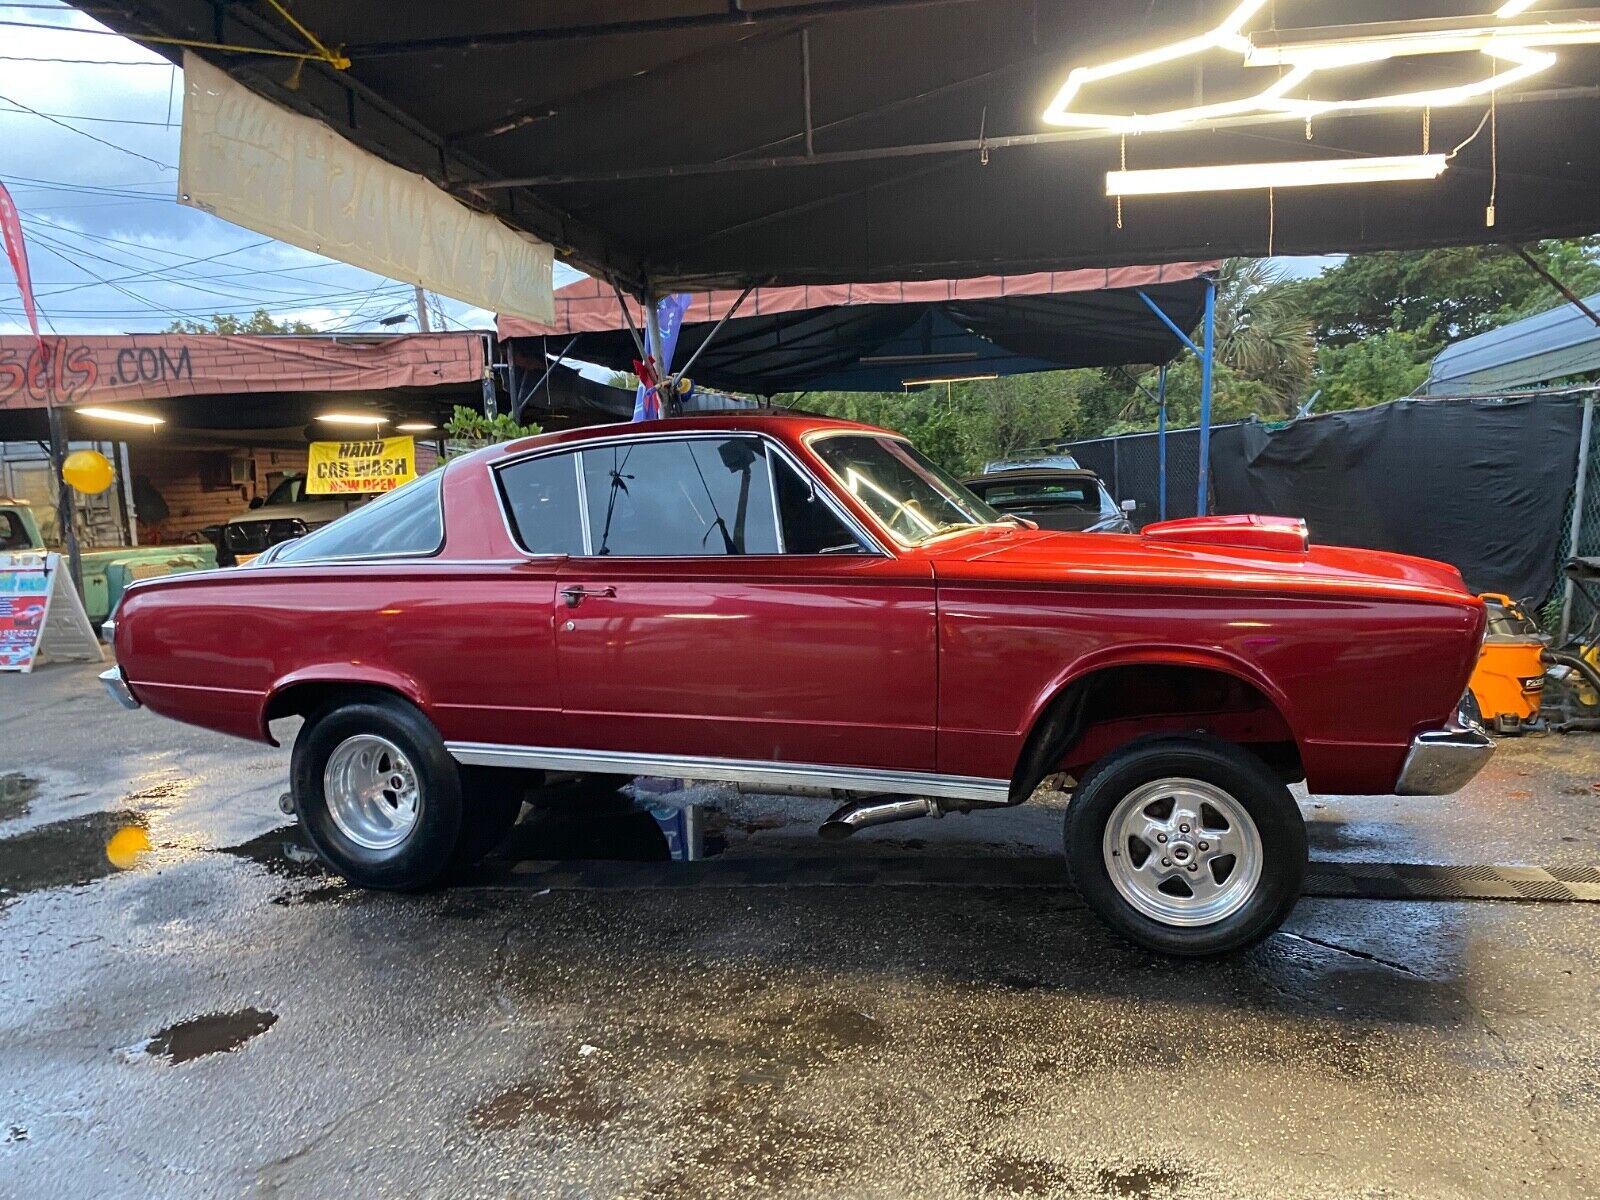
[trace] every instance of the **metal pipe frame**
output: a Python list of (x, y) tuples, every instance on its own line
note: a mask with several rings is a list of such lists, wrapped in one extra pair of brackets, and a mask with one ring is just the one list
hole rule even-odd
[[(1577, 460), (1573, 499), (1573, 512), (1569, 532), (1568, 559), (1579, 556), (1583, 522), (1583, 508), (1586, 498), (1586, 487), (1595, 402), (1594, 393), (1585, 396)], [(1575, 597), (1575, 584), (1571, 577), (1565, 577), (1563, 589), (1563, 601), (1558, 640), (1564, 645), (1570, 637), (1572, 605)]]
[[(1138, 290), (1138, 296), (1186, 348), (1200, 359), (1202, 371), (1199, 435), (1200, 439), (1196, 513), (1202, 516), (1209, 512), (1209, 459), (1214, 372), (1216, 281), (1209, 278), (1207, 285), (1202, 345), (1197, 345), (1143, 289)], [(1162, 519), (1166, 517), (1166, 460), (1165, 447), (1166, 407), (1165, 399), (1166, 369), (1163, 365), (1160, 380), (1161, 399), (1158, 430)]]

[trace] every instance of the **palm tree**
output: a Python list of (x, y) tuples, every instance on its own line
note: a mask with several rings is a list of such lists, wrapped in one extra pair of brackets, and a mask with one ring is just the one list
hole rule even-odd
[(1262, 383), (1277, 401), (1280, 416), (1292, 416), (1311, 376), (1315, 360), (1311, 323), (1294, 303), (1283, 272), (1266, 260), (1233, 258), (1224, 262), (1217, 279), (1216, 348), (1217, 360), (1242, 377)]

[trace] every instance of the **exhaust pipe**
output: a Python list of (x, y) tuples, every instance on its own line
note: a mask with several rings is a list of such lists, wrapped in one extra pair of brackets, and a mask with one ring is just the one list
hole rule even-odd
[(819, 836), (829, 840), (843, 840), (860, 829), (878, 825), (930, 816), (937, 817), (943, 816), (946, 810), (938, 801), (926, 798), (893, 797), (858, 800), (844, 805), (835, 811), (820, 827)]

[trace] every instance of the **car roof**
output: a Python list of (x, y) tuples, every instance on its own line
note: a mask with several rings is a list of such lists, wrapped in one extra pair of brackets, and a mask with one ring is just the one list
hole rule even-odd
[(541, 434), (501, 444), (479, 452), (490, 462), (532, 450), (563, 445), (580, 446), (586, 442), (626, 435), (645, 437), (668, 437), (683, 433), (715, 432), (763, 433), (791, 441), (821, 430), (842, 430), (884, 436), (903, 436), (890, 431), (857, 422), (779, 409), (756, 409), (737, 412), (666, 418), (642, 422), (626, 422), (584, 427)]
[(990, 472), (964, 480), (965, 485), (1025, 482), (1043, 482), (1073, 480), (1099, 480), (1097, 473), (1087, 468), (1058, 468), (1021, 467)]

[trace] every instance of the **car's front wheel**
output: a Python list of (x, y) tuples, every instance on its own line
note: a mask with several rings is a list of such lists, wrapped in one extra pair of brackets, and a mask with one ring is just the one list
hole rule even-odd
[(463, 801), (459, 771), (434, 727), (420, 711), (396, 697), (361, 695), (323, 710), (307, 721), (296, 740), (290, 766), (297, 813), (308, 838), (329, 864), (358, 887), (416, 891), (437, 882), (454, 863), (463, 832)]
[(1070, 877), (1088, 905), (1114, 930), (1148, 948), (1178, 956), (1203, 957), (1235, 951), (1266, 937), (1284, 921), (1299, 897), (1308, 858), (1304, 821), (1291, 794), (1260, 759), (1237, 746), (1203, 736), (1157, 737), (1134, 742), (1097, 763), (1085, 776), (1067, 808), (1065, 838)]

